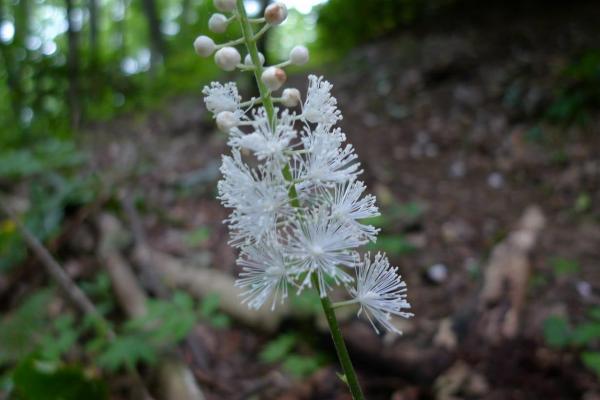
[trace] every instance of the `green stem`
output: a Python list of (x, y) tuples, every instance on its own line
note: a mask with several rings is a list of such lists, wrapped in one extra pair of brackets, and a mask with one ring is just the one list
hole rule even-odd
[(265, 110), (271, 126), (275, 125), (275, 113), (273, 103), (270, 92), (261, 79), (263, 68), (259, 56), (254, 33), (245, 10), (243, 0), (237, 0), (237, 11), (240, 17), (240, 23), (245, 45), (251, 58), (252, 62), (256, 68), (253, 70), (255, 78)]
[[(354, 369), (347, 349), (330, 299), (327, 297), (321, 297), (321, 302), (330, 330), (331, 334), (341, 366), (342, 366), (347, 384), (354, 400), (364, 400), (364, 396), (361, 389), (357, 376)], [(318, 279), (316, 274), (313, 274), (311, 278), (313, 284), (318, 292), (320, 289)]]
[[(244, 7), (243, 0), (237, 0), (237, 10), (240, 22), (245, 45), (251, 58), (252, 62), (255, 66), (253, 70), (260, 94), (263, 105), (271, 126), (273, 128), (276, 122), (272, 96), (270, 92), (261, 80), (263, 69), (260, 61), (256, 44), (257, 37), (254, 36), (254, 33)], [(332, 337), (340, 363), (344, 372), (345, 378), (351, 393), (354, 400), (364, 400), (364, 396), (361, 389), (342, 335), (331, 301), (328, 297), (322, 297), (321, 302), (325, 316), (328, 322)], [(300, 205), (295, 185), (291, 183), (288, 194), (290, 200), (290, 204), (295, 208), (300, 208)], [(283, 168), (282, 173), (285, 179), (289, 182), (293, 182), (293, 178), (289, 164)], [(311, 278), (316, 289), (320, 294), (320, 289), (317, 275), (313, 274)]]

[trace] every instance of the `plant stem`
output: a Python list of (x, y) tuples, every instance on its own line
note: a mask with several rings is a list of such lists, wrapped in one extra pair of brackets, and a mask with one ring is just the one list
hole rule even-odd
[[(364, 400), (364, 396), (361, 389), (357, 376), (354, 369), (347, 349), (330, 299), (327, 297), (321, 297), (321, 303), (325, 314), (340, 363), (344, 372), (345, 378), (351, 393), (354, 400)], [(319, 282), (316, 274), (313, 274), (311, 278), (313, 284), (319, 292)]]
[(240, 23), (245, 45), (255, 67), (253, 71), (263, 104), (265, 110), (270, 124), (273, 127), (275, 123), (275, 113), (273, 103), (270, 92), (262, 81), (261, 77), (263, 69), (259, 56), (253, 29), (250, 23), (244, 7), (244, 0), (237, 0), (237, 11), (239, 15)]
[[(237, 0), (237, 10), (240, 22), (245, 45), (255, 67), (253, 71), (259, 90), (262, 102), (270, 124), (273, 129), (276, 123), (274, 107), (271, 93), (264, 84), (261, 79), (263, 68), (260, 62), (256, 41), (258, 38), (254, 36), (253, 30), (245, 10), (243, 0)], [(321, 297), (321, 303), (325, 314), (340, 363), (344, 372), (345, 378), (351, 393), (354, 400), (364, 400), (364, 396), (361, 389), (349, 355), (330, 299), (327, 297)], [(300, 206), (295, 185), (291, 183), (288, 193), (291, 205), (295, 208), (299, 208)], [(293, 182), (293, 178), (289, 164), (283, 168), (282, 173), (285, 179), (289, 182)], [(318, 292), (320, 291), (317, 275), (313, 274), (311, 278), (313, 284)], [(267, 31), (264, 27), (260, 32)]]

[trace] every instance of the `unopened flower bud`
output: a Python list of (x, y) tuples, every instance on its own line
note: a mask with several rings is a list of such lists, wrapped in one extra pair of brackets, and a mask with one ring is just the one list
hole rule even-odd
[[(245, 55), (244, 64), (250, 66), (254, 65), (251, 58), (250, 54)], [(263, 64), (264, 66), (265, 59), (264, 55), (260, 52), (258, 52), (258, 55), (261, 67)]]
[(267, 23), (271, 25), (278, 25), (282, 23), (286, 19), (288, 14), (287, 7), (281, 2), (276, 2), (266, 7), (264, 14), (264, 17)]
[(241, 61), (241, 56), (237, 49), (233, 47), (224, 47), (215, 52), (215, 63), (222, 69), (226, 71), (233, 71), (236, 67)]
[(213, 0), (213, 3), (216, 9), (223, 12), (232, 12), (236, 7), (236, 0)]
[(218, 13), (214, 13), (210, 18), (208, 22), (208, 26), (210, 31), (217, 33), (222, 33), (226, 31), (228, 25), (228, 21), (226, 16), (222, 14)]
[(283, 90), (281, 98), (281, 102), (284, 106), (292, 108), (298, 106), (298, 105), (301, 101), (301, 96), (299, 90), (295, 88), (287, 88)]
[(303, 65), (307, 63), (309, 59), (309, 52), (308, 50), (305, 46), (299, 45), (297, 46), (296, 46), (291, 50), (289, 55), (289, 59), (292, 64), (299, 65)]
[(285, 82), (287, 78), (286, 74), (282, 69), (274, 67), (268, 67), (262, 74), (261, 79), (264, 84), (272, 91), (278, 90)]
[(216, 123), (219, 129), (225, 132), (229, 132), (230, 130), (238, 125), (239, 121), (233, 113), (229, 111), (223, 111), (216, 115)]
[(194, 41), (194, 48), (197, 54), (203, 57), (207, 57), (211, 55), (214, 51), (216, 46), (214, 42), (210, 37), (202, 35), (197, 37)]

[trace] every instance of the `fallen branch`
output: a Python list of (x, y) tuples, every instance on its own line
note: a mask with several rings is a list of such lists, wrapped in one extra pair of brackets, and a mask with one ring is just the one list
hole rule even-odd
[[(6, 203), (2, 197), (0, 197), (0, 208), (15, 225), (17, 229), (24, 239), (27, 245), (45, 268), (50, 277), (54, 280), (70, 302), (84, 314), (92, 316), (101, 328), (109, 341), (115, 340), (116, 336), (107, 320), (102, 316), (94, 305), (84, 292), (80, 289), (50, 253), (20, 220)], [(144, 399), (153, 400), (146, 387), (137, 371), (133, 368), (130, 372), (138, 385)]]
[[(110, 215), (104, 213), (99, 219), (101, 238), (99, 249), (99, 256), (108, 271), (116, 296), (121, 306), (130, 318), (143, 317), (147, 312), (147, 298), (130, 267), (119, 251), (119, 245), (123, 230), (118, 220)], [(161, 398), (169, 400), (201, 400), (205, 398), (200, 389), (197, 385), (192, 373), (179, 357), (172, 356), (158, 366), (158, 372), (160, 384)]]
[[(84, 314), (92, 316), (98, 321), (104, 320), (94, 305), (80, 288), (75, 283), (50, 253), (20, 220), (6, 203), (4, 199), (0, 197), (0, 208), (7, 217), (12, 221), (30, 249), (42, 264), (46, 271), (59, 287), (73, 306), (82, 311)], [(109, 336), (114, 338), (114, 333), (110, 329), (106, 332)]]

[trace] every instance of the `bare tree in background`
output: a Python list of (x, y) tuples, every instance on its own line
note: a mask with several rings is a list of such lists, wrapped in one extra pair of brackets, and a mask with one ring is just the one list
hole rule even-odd
[(97, 67), (99, 59), (100, 52), (99, 35), (99, 18), (100, 20), (99, 11), (100, 13), (99, 7), (98, 0), (88, 0), (89, 19), (90, 37), (90, 63), (93, 70)]
[[(11, 44), (0, 42), (0, 54), (5, 68), (11, 101), (11, 105), (17, 125), (23, 127), (22, 118), (23, 109), (25, 102), (22, 78), (22, 70), (21, 66), (27, 62), (28, 56), (25, 41), (29, 31), (29, 27), (30, 7), (29, 0), (19, 0), (16, 6), (13, 43)], [(4, 17), (5, 4), (0, 0), (0, 21), (4, 21)]]
[(161, 23), (156, 2), (155, 0), (142, 0), (142, 7), (147, 20), (151, 46), (151, 62), (153, 66), (161, 62), (165, 55), (165, 47), (161, 31)]
[(79, 58), (78, 33), (77, 33), (73, 16), (74, 7), (73, 0), (65, 0), (68, 26), (67, 27), (68, 50), (67, 59), (67, 67), (69, 87), (68, 90), (68, 98), (70, 118), (70, 124), (73, 129), (77, 129), (79, 126), (81, 118), (81, 109), (79, 99), (79, 70), (80, 72)]

